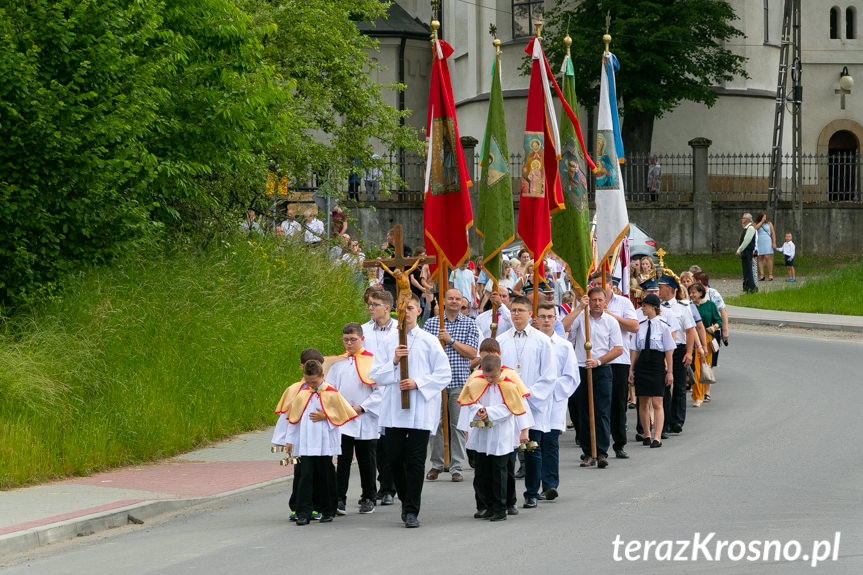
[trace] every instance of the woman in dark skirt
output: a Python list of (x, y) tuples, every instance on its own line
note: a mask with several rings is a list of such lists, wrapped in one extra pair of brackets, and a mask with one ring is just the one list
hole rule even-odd
[[(663, 399), (666, 387), (670, 387), (673, 383), (672, 364), (674, 351), (676, 347), (671, 326), (665, 319), (660, 317), (660, 299), (654, 294), (647, 294), (641, 303), (645, 319), (640, 321), (638, 334), (631, 339), (630, 348), (631, 357), (630, 382), (634, 383), (639, 403), (638, 409), (640, 421), (646, 436), (642, 443), (653, 448), (661, 447), (661, 435), (664, 424)], [(653, 440), (650, 436), (650, 410), (652, 404), (654, 415)]]

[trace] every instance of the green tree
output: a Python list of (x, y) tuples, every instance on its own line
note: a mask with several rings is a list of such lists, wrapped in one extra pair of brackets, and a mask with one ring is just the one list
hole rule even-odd
[[(168, 3), (152, 0), (33, 0), (0, 7), (0, 237), (0, 302), (19, 301), (35, 290), (51, 286), (64, 273), (82, 262), (103, 262), (135, 240), (144, 238), (162, 222), (176, 222), (183, 212), (194, 214), (209, 206), (226, 210), (225, 191), (212, 182), (251, 172), (264, 163), (265, 152), (285, 141), (284, 116), (292, 84), (277, 77), (261, 56), (266, 27), (258, 27), (229, 0), (185, 0)], [(265, 181), (258, 168), (259, 186)]]
[[(293, 98), (284, 112), (289, 118), (291, 129), (284, 146), (270, 152), (274, 165), (292, 179), (305, 177), (312, 170), (333, 180), (344, 181), (355, 159), (359, 160), (360, 169), (371, 165), (370, 140), (379, 140), (387, 150), (418, 149), (419, 141), (413, 130), (403, 124), (403, 119), (410, 111), (401, 112), (384, 101), (384, 90), (402, 90), (402, 85), (380, 86), (368, 72), (378, 65), (369, 56), (377, 48), (377, 41), (361, 33), (355, 23), (385, 17), (387, 4), (376, 0), (241, 0), (240, 5), (261, 26), (276, 28), (265, 40), (264, 58), (283, 77), (294, 83)], [(381, 161), (377, 167), (387, 169)]]
[(653, 0), (557, 0), (554, 8), (545, 15), (552, 28), (542, 33), (546, 39), (544, 45), (548, 58), (559, 66), (565, 54), (562, 38), (569, 32), (573, 40), (572, 49), (577, 91), (584, 105), (597, 104), (602, 37), (606, 29), (606, 13), (611, 15), (610, 33), (613, 39), (610, 48), (622, 65), (617, 80), (617, 91), (624, 119), (622, 129), (625, 152), (647, 154), (650, 150), (654, 120), (687, 100), (712, 106), (717, 98), (715, 87), (738, 76), (747, 77), (743, 66), (745, 58), (724, 47), (724, 42), (744, 35), (733, 24), (737, 17), (729, 2), (717, 0), (677, 0), (669, 3)]

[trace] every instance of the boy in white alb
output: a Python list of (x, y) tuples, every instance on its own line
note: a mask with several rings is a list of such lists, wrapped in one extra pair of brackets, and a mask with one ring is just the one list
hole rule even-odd
[[(271, 442), (274, 446), (283, 447), (286, 442), (286, 436), (289, 425), (287, 418), (287, 412), (291, 403), (304, 384), (304, 379), (287, 386), (274, 411), (278, 417)], [(289, 499), (290, 521), (296, 521), (296, 496), (298, 492), (298, 481), (300, 461), (293, 466), (292, 492)], [(301, 353), (300, 370), (307, 360), (314, 359), (323, 364), (325, 359), (319, 350), (312, 348), (306, 348)], [(320, 513), (313, 511), (312, 519), (320, 519)]]
[[(398, 495), (402, 503), (402, 519), (407, 528), (419, 527), (418, 515), (420, 510), (429, 435), (437, 429), (441, 416), (441, 393), (451, 381), (452, 377), (449, 361), (440, 344), (440, 339), (417, 327), (417, 318), (421, 312), (419, 297), (412, 293), (405, 310), (406, 345), (399, 345), (398, 332), (393, 329), (376, 352), (370, 376), (383, 390), (379, 421), (384, 430), (384, 441)], [(399, 363), (402, 357), (407, 357), (409, 377), (401, 379)], [(408, 409), (402, 409), (401, 391), (408, 391), (410, 404)]]
[(514, 448), (520, 444), (528, 442), (528, 429), (533, 423), (528, 404), (524, 399), (530, 394), (518, 377), (502, 375), (500, 356), (488, 354), (481, 359), (481, 370), (473, 373), (463, 388), (458, 400), (462, 406), (459, 417), (458, 428), (468, 433), (467, 447), (476, 451), (474, 487), (477, 501), (484, 507), (476, 512), (475, 518), (486, 518), (496, 522), (507, 519), (507, 467)]
[(551, 399), (549, 422), (550, 431), (542, 433), (540, 447), (542, 456), (540, 500), (552, 500), (558, 497), (559, 477), (559, 436), (566, 428), (566, 414), (569, 398), (576, 390), (580, 381), (577, 361), (572, 344), (554, 331), (554, 325), (557, 319), (556, 306), (553, 302), (547, 301), (538, 304), (535, 326), (540, 332), (549, 337), (555, 355), (557, 371), (554, 390)]
[[(511, 299), (510, 310), (514, 327), (498, 337), (501, 351), (501, 359), (504, 364), (514, 369), (522, 379), (530, 392), (528, 400), (534, 421), (529, 432), (529, 440), (541, 444), (543, 433), (550, 431), (550, 411), (557, 373), (556, 361), (550, 339), (539, 331), (529, 325), (532, 304), (530, 300), (522, 295)], [(541, 484), (542, 462), (542, 454), (540, 449), (525, 452), (525, 481), (524, 508), (536, 508)]]
[(314, 508), (322, 512), (321, 522), (331, 522), (336, 514), (337, 504), (337, 493), (335, 473), (332, 457), (341, 453), (340, 427), (358, 415), (334, 386), (324, 381), (322, 364), (314, 359), (306, 362), (303, 367), (304, 384), (290, 403), (286, 415), (289, 424), (285, 437), (285, 450), (288, 454), (301, 457), (303, 462), (298, 471), (296, 502), (298, 526), (308, 525)]
[(341, 454), (338, 458), (337, 467), (338, 502), (337, 513), (344, 516), (352, 461), (355, 452), (361, 483), (360, 514), (366, 514), (374, 512), (377, 489), (375, 477), (375, 454), (379, 431), (378, 416), (382, 394), (369, 375), (374, 355), (364, 349), (363, 327), (358, 323), (352, 322), (343, 326), (342, 337), (345, 353), (337, 357), (327, 373), (327, 380), (335, 386), (360, 416), (348, 422), (341, 428)]

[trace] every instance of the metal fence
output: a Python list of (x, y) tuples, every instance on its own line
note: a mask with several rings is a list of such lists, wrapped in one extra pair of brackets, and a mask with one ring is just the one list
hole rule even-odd
[[(804, 203), (845, 202), (860, 202), (860, 168), (863, 155), (852, 152), (832, 152), (828, 154), (804, 154), (800, 165)], [(708, 183), (713, 201), (769, 201), (769, 176), (771, 164), (771, 155), (767, 153), (739, 154), (709, 154)], [(792, 200), (793, 178), (793, 159), (790, 153), (783, 157), (781, 176), (777, 186), (780, 200)]]
[[(674, 205), (691, 202), (693, 195), (694, 168), (692, 154), (655, 154), (661, 175), (659, 186), (655, 191), (648, 189), (649, 155), (629, 154), (621, 168), (627, 201)], [(832, 152), (828, 154), (808, 154), (803, 156), (801, 167), (804, 203), (861, 202), (861, 175), (863, 171), (863, 154), (855, 152)], [(758, 201), (765, 202), (769, 200), (768, 186), (771, 157), (770, 153), (741, 153), (737, 154), (708, 154), (707, 183), (713, 202)], [(403, 184), (389, 187), (380, 199), (397, 202), (421, 202), (425, 180), (425, 156), (412, 153), (391, 153), (385, 157), (390, 167), (401, 179)], [(782, 200), (791, 200), (792, 157), (787, 153), (784, 157), (778, 189)], [(517, 203), (519, 195), (522, 154), (510, 154), (510, 167), (513, 183), (513, 200)], [(474, 181), (479, 179), (481, 171), (479, 154), (474, 154), (472, 169)], [(589, 177), (589, 203), (595, 203), (594, 182)], [(365, 200), (365, 191), (361, 187), (360, 198)], [(343, 184), (341, 192), (347, 194), (347, 185)]]

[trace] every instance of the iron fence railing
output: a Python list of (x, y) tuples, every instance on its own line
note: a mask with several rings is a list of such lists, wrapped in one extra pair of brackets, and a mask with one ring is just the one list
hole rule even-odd
[[(621, 168), (627, 201), (675, 205), (692, 201), (695, 168), (692, 154), (654, 154), (659, 175), (658, 183), (652, 187), (651, 171), (650, 154), (629, 154)], [(851, 150), (824, 154), (807, 154), (802, 156), (801, 171), (804, 203), (847, 202), (861, 202), (861, 175), (863, 171), (863, 154)], [(765, 202), (769, 200), (769, 179), (771, 154), (766, 153), (709, 154), (706, 172), (708, 189), (713, 202), (752, 201)], [(381, 201), (408, 202), (421, 202), (425, 180), (426, 156), (413, 153), (395, 153), (384, 156), (390, 168), (402, 181), (401, 185), (383, 186)], [(785, 154), (778, 188), (781, 200), (791, 200), (792, 184), (792, 156)], [(510, 154), (510, 167), (513, 183), (513, 201), (518, 202), (522, 161), (522, 153)], [(479, 179), (481, 171), (479, 154), (475, 154), (469, 169), (475, 182)], [(589, 178), (589, 201), (592, 206), (595, 201), (593, 178)], [(345, 181), (336, 187), (346, 196), (348, 187)], [(360, 185), (360, 200), (366, 199), (364, 186)]]

